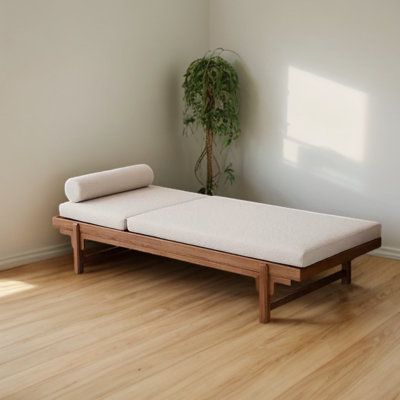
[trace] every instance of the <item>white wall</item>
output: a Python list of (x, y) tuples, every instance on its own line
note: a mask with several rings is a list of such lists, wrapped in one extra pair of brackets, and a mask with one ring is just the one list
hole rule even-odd
[(312, 0), (211, 0), (210, 5), (210, 48), (221, 46), (236, 50), (242, 57), (238, 64), (242, 88), (242, 137), (238, 144), (236, 165), (239, 177), (238, 184), (226, 192), (236, 196), (310, 210), (378, 220), (382, 222), (385, 251), (392, 256), (400, 256), (400, 56), (399, 48), (400, 26), (398, 18), (400, 14), (400, 2), (390, 0), (383, 3), (371, 0), (330, 1)]
[(400, 2), (389, 0), (383, 4), (370, 0), (332, 1), (310, 0), (209, 0), (149, 0), (0, 0), (0, 268), (52, 255), (64, 249), (65, 240), (51, 226), (50, 220), (63, 196), (63, 182), (68, 176), (139, 162), (147, 162), (155, 168), (158, 183), (183, 188), (196, 188), (191, 167), (198, 152), (197, 142), (181, 137), (181, 79), (187, 64), (210, 48), (221, 46), (236, 50), (243, 57), (237, 64), (241, 80), (243, 134), (234, 152), (238, 183), (222, 192), (229, 195), (312, 210), (380, 220), (384, 227), (384, 244), (389, 255), (400, 255), (399, 171), (400, 125), (400, 54), (398, 50)]
[(0, 0), (0, 268), (56, 254), (66, 241), (51, 227), (51, 218), (57, 211), (57, 204), (64, 200), (63, 183), (68, 176), (140, 162), (149, 163), (155, 169), (158, 183), (174, 187), (191, 187), (191, 171), (182, 167), (185, 159), (185, 144), (182, 138), (181, 115), (181, 78), (189, 62), (206, 51), (208, 46), (208, 2), (204, 0), (34, 0)]

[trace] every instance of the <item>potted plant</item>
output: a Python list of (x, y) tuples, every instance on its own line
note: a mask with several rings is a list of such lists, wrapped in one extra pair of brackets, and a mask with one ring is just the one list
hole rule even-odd
[[(232, 184), (235, 179), (232, 163), (226, 163), (222, 165), (216, 154), (217, 147), (221, 152), (228, 149), (234, 140), (238, 138), (240, 132), (239, 119), (239, 82), (237, 73), (232, 65), (220, 55), (227, 50), (219, 48), (192, 62), (185, 73), (183, 86), (185, 107), (183, 120), (185, 133), (189, 128), (192, 132), (198, 132), (192, 127), (200, 127), (203, 135), (203, 147), (194, 168), (195, 177), (201, 185), (199, 192), (210, 195), (214, 194), (221, 177), (224, 176), (226, 181)], [(206, 176), (201, 176), (201, 165), (206, 162)]]

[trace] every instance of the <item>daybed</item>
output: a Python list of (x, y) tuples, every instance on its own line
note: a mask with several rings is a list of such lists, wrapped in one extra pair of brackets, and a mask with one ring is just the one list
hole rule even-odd
[[(259, 321), (265, 323), (270, 320), (270, 311), (298, 297), (339, 279), (345, 284), (351, 284), (351, 260), (381, 246), (381, 226), (376, 222), (317, 213), (228, 198), (204, 195), (152, 185), (154, 174), (149, 166), (142, 164), (68, 179), (64, 188), (69, 201), (59, 206), (60, 216), (53, 217), (53, 224), (62, 233), (70, 236), (73, 249), (75, 273), (84, 272), (85, 252), (85, 240), (93, 241), (154, 254), (239, 274), (255, 278), (259, 295)], [(340, 265), (341, 269), (301, 287), (296, 291), (276, 300), (274, 295), (276, 283), (290, 286), (293, 282), (307, 281), (324, 271)]]

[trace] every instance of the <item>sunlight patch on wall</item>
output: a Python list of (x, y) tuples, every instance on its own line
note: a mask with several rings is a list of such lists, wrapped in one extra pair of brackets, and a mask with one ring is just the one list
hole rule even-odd
[(33, 288), (36, 286), (21, 281), (11, 280), (2, 280), (4, 281), (0, 281), (0, 298), (4, 297), (25, 291)]
[(357, 162), (363, 161), (366, 123), (367, 95), (363, 92), (291, 66), (289, 70), (287, 119), (288, 123), (287, 136), (283, 145), (283, 155), (286, 160), (292, 163), (298, 163), (299, 152), (302, 146), (324, 149), (328, 152), (337, 154), (350, 160)]

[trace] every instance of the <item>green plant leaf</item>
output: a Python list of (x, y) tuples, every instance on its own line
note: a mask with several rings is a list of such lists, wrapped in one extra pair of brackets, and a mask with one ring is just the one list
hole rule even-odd
[[(185, 74), (183, 83), (185, 108), (183, 117), (184, 133), (196, 126), (202, 127), (204, 136), (211, 134), (213, 138), (217, 137), (222, 139), (220, 142), (224, 148), (229, 148), (233, 142), (240, 136), (239, 109), (239, 81), (238, 76), (233, 66), (221, 56), (226, 50), (219, 48), (207, 53), (204, 57), (194, 60), (189, 66)], [(209, 146), (209, 148), (204, 147), (195, 167), (196, 178), (203, 184), (204, 193), (212, 194), (218, 185), (213, 173), (203, 180), (200, 176), (201, 163), (207, 162), (207, 170), (213, 167), (208, 160), (213, 159), (214, 155), (206, 158), (207, 152), (214, 152), (215, 146)], [(235, 179), (234, 171), (231, 164), (222, 169), (226, 178), (226, 182), (233, 183)]]

